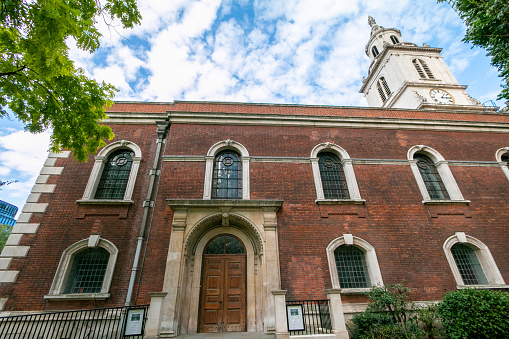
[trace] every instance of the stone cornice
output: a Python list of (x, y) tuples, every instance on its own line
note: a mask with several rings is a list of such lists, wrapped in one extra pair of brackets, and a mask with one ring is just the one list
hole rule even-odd
[(258, 209), (266, 207), (272, 208), (276, 211), (281, 207), (284, 201), (282, 200), (223, 200), (217, 199), (211, 200), (189, 199), (166, 199), (167, 203), (173, 211), (185, 209), (196, 208), (215, 208), (213, 209), (222, 208), (229, 208), (252, 209)]

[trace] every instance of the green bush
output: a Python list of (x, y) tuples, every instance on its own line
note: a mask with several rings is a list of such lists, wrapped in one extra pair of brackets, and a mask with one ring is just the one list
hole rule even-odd
[(396, 284), (379, 287), (373, 287), (372, 291), (366, 293), (370, 302), (365, 312), (353, 316), (352, 321), (353, 326), (350, 329), (353, 339), (415, 339), (424, 338), (425, 334), (419, 327), (417, 316), (415, 316), (415, 308), (409, 297), (410, 290), (402, 284)]
[(438, 308), (438, 314), (441, 319), (446, 338), (457, 339), (465, 339), (469, 338), (484, 339), (488, 339), (509, 338), (509, 294), (498, 291), (469, 289), (446, 293)]

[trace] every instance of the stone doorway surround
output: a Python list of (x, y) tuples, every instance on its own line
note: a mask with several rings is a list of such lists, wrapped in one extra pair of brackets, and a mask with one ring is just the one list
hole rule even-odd
[(260, 332), (273, 335), (276, 330), (276, 317), (273, 291), (281, 290), (277, 227), (277, 212), (284, 202), (280, 200), (176, 200), (168, 199), (167, 203), (174, 212), (163, 286), (163, 292), (151, 293), (153, 306), (147, 324), (147, 337), (160, 338), (168, 338), (186, 334), (195, 334), (198, 330), (198, 318), (203, 252), (208, 241), (218, 234), (232, 234), (241, 240), (246, 248), (247, 332)]

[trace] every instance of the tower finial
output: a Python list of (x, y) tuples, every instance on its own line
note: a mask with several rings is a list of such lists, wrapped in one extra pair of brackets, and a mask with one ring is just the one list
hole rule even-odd
[(375, 19), (371, 16), (368, 16), (368, 22), (371, 28), (374, 28), (372, 27), (377, 25), (376, 24)]

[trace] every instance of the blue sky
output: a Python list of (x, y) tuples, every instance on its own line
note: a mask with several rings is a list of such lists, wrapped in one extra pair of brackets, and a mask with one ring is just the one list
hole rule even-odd
[[(93, 78), (114, 84), (119, 90), (115, 100), (163, 101), (188, 100), (311, 104), (346, 106), (368, 106), (359, 89), (370, 63), (364, 49), (370, 33), (367, 17), (371, 14), (380, 26), (400, 28), (404, 41), (444, 48), (442, 56), (461, 85), (468, 85), (467, 93), (483, 102), (496, 99), (501, 83), (496, 70), (490, 66), (484, 50), (474, 49), (461, 41), (466, 27), (448, 4), (439, 4), (434, 0), (293, 0), (182, 0), (164, 1), (142, 0), (137, 2), (144, 19), (139, 27), (126, 31), (117, 26), (108, 26), (99, 18), (98, 24), (103, 35), (100, 49), (93, 54), (86, 53), (77, 49), (72, 41), (68, 41), (71, 58)], [(0, 190), (0, 199), (15, 204), (21, 209), (46, 157), (50, 133), (34, 135), (23, 132), (23, 126), (15, 120), (0, 119), (0, 176), (1, 180), (16, 179), (20, 181)]]

